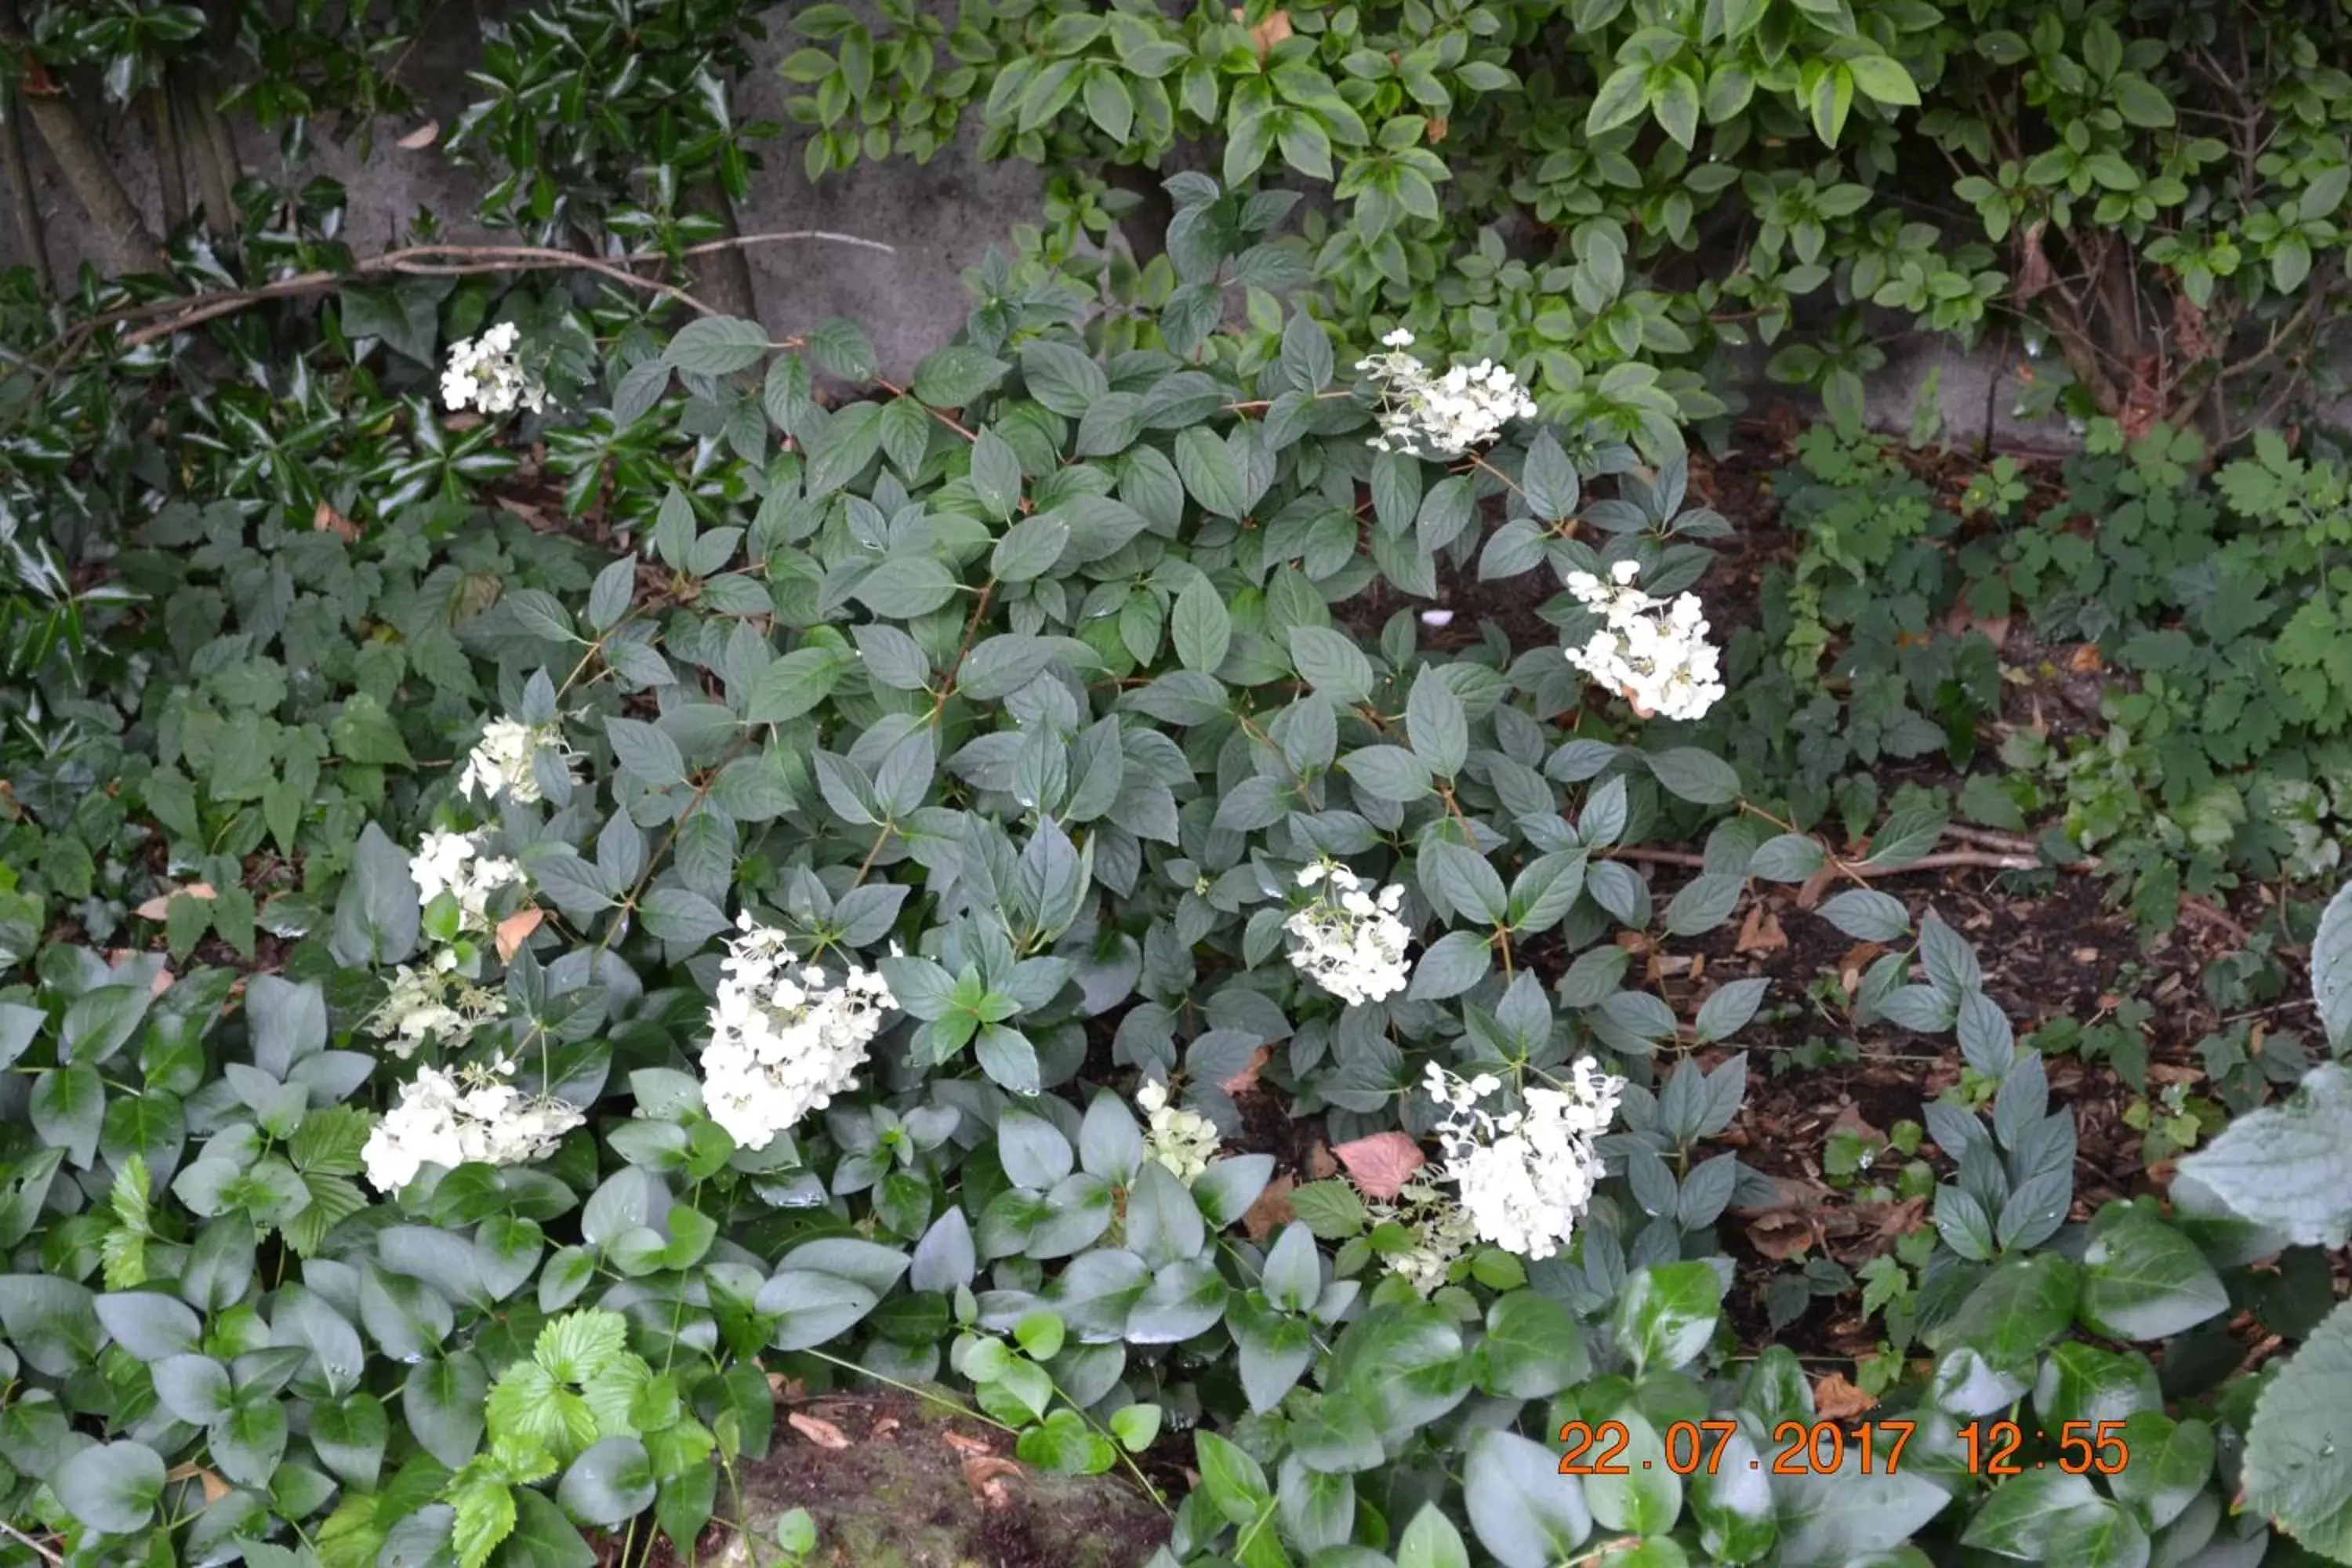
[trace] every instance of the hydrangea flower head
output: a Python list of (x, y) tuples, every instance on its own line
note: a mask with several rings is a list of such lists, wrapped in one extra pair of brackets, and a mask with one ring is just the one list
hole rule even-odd
[(1139, 1087), (1136, 1100), (1150, 1119), (1145, 1141), (1151, 1157), (1188, 1184), (1203, 1172), (1218, 1150), (1220, 1139), (1214, 1124), (1195, 1112), (1171, 1106), (1167, 1086), (1153, 1080)]
[(519, 358), (520, 331), (512, 321), (503, 321), (490, 327), (478, 338), (459, 340), (451, 344), (442, 381), (444, 401), (453, 412), (473, 407), (488, 416), (509, 414), (519, 404), (535, 413), (543, 412), (546, 390), (538, 377), (523, 368)]
[(1408, 352), (1414, 341), (1412, 331), (1399, 328), (1381, 338), (1387, 352), (1360, 360), (1356, 365), (1377, 384), (1379, 433), (1368, 443), (1378, 450), (1413, 453), (1442, 458), (1454, 458), (1495, 440), (1513, 419), (1535, 416), (1538, 408), (1509, 370), (1487, 359), (1474, 365), (1456, 364), (1439, 375)]
[(487, 908), (490, 896), (499, 889), (523, 881), (520, 867), (509, 858), (479, 857), (478, 836), (436, 830), (425, 833), (409, 864), (410, 875), (418, 887), (421, 902), (428, 906), (445, 891), (457, 899), (465, 929), (486, 932), (491, 928)]
[(545, 1158), (564, 1132), (585, 1123), (580, 1109), (558, 1098), (527, 1095), (489, 1068), (455, 1074), (429, 1068), (403, 1088), (400, 1100), (371, 1131), (361, 1154), (367, 1179), (380, 1192), (390, 1194), (407, 1186), (427, 1163), (451, 1169), (470, 1162), (509, 1166)]
[(1595, 1141), (1613, 1121), (1625, 1084), (1586, 1057), (1573, 1065), (1568, 1088), (1529, 1088), (1523, 1092), (1524, 1109), (1496, 1116), (1479, 1106), (1502, 1085), (1488, 1074), (1466, 1080), (1433, 1061), (1426, 1069), (1426, 1089), (1447, 1113), (1434, 1132), (1446, 1155), (1442, 1173), (1453, 1182), (1476, 1237), (1532, 1261), (1551, 1258), (1566, 1247), (1603, 1173)]
[(479, 1025), (505, 1016), (508, 1004), (503, 994), (472, 984), (447, 968), (419, 969), (399, 964), (384, 999), (368, 1021), (371, 1029), (394, 1055), (404, 1059), (429, 1037), (451, 1048), (461, 1047)]
[(543, 749), (556, 752), (567, 774), (572, 772), (573, 757), (557, 724), (529, 725), (507, 717), (489, 721), (467, 759), (458, 785), (460, 793), (470, 796), (478, 794), (487, 803), (505, 795), (522, 804), (534, 804), (543, 797), (534, 772), (535, 759)]
[(715, 1121), (743, 1149), (760, 1149), (856, 1082), (856, 1074), (897, 1003), (882, 976), (852, 965), (838, 980), (790, 952), (786, 933), (757, 925), (747, 912), (738, 921), (743, 935), (731, 942), (709, 1017), (712, 1039), (701, 1054), (706, 1107)]
[(1405, 889), (1400, 885), (1386, 886), (1375, 896), (1354, 872), (1328, 859), (1309, 864), (1298, 873), (1297, 886), (1318, 889), (1315, 900), (1292, 912), (1283, 927), (1294, 940), (1289, 957), (1295, 967), (1326, 991), (1349, 1004), (1376, 1002), (1403, 990), (1411, 977), (1404, 952), (1412, 932), (1397, 914)]
[(1609, 583), (1583, 571), (1569, 574), (1565, 583), (1572, 595), (1604, 619), (1582, 647), (1564, 650), (1569, 662), (1601, 685), (1624, 696), (1641, 716), (1691, 720), (1702, 717), (1725, 693), (1718, 650), (1707, 640), (1709, 628), (1700, 600), (1686, 592), (1670, 603), (1643, 593), (1633, 585), (1640, 572), (1638, 563), (1622, 560), (1612, 565)]

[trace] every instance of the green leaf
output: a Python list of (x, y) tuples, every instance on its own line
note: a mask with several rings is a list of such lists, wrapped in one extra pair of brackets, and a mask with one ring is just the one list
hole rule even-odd
[(1397, 1568), (1472, 1568), (1468, 1552), (1455, 1527), (1434, 1503), (1425, 1503), (1404, 1531), (1397, 1549)]
[(870, 342), (864, 331), (849, 321), (835, 317), (805, 334), (808, 352), (824, 372), (845, 382), (859, 383), (872, 380), (879, 363)]
[(1022, 345), (1021, 363), (1024, 380), (1031, 395), (1053, 412), (1073, 419), (1083, 416), (1095, 401), (1108, 392), (1108, 380), (1102, 369), (1082, 350), (1072, 345), (1038, 338)]
[(408, 854), (392, 841), (373, 820), (362, 828), (336, 909), (331, 950), (339, 963), (354, 967), (401, 963), (415, 953), (421, 928), (421, 908), (417, 889), (408, 871)]
[(1787, 1568), (1815, 1568), (1864, 1560), (1904, 1545), (1945, 1507), (1949, 1499), (1944, 1489), (1916, 1468), (1861, 1474), (1858, 1447), (1849, 1445), (1842, 1466), (1832, 1473), (1770, 1476), (1777, 1504), (1780, 1542), (1776, 1562)]
[(2242, 1477), (2245, 1506), (2265, 1516), (2306, 1548), (2336, 1562), (2352, 1562), (2352, 1303), (2339, 1303), (2279, 1373), (2267, 1381), (2256, 1405), (2243, 1458)]
[(2331, 898), (2321, 919), (2311, 950), (2312, 991), (2329, 1042), (2340, 1047), (2352, 1038), (2352, 882), (2348, 882)]
[(1357, 749), (1339, 759), (1339, 766), (1359, 788), (1374, 798), (1403, 804), (1425, 797), (1431, 793), (1431, 776), (1425, 764), (1410, 751), (1392, 745), (1373, 745)]
[(203, 1324), (195, 1312), (175, 1297), (144, 1290), (110, 1292), (98, 1297), (94, 1305), (100, 1324), (122, 1349), (142, 1362), (153, 1363), (195, 1350), (202, 1337)]
[(1204, 577), (1192, 581), (1176, 596), (1171, 615), (1171, 630), (1177, 656), (1186, 669), (1213, 675), (1224, 661), (1231, 643), (1232, 623), (1226, 605)]
[(354, 1391), (338, 1401), (321, 1402), (311, 1406), (309, 1437), (322, 1464), (352, 1488), (368, 1489), (374, 1487), (390, 1435), (390, 1422), (383, 1404), (371, 1394)]
[(92, 1292), (72, 1280), (45, 1276), (15, 1274), (0, 1276), (0, 1328), (4, 1328), (9, 1343), (26, 1364), (50, 1377), (63, 1378), (84, 1369), (97, 1357), (99, 1335)]
[(687, 774), (685, 760), (676, 742), (665, 731), (646, 721), (607, 715), (604, 724), (620, 768), (648, 786), (658, 788), (685, 784)]
[(1671, 1468), (1663, 1438), (1650, 1422), (1633, 1408), (1621, 1408), (1609, 1418), (1625, 1427), (1627, 1445), (1612, 1463), (1622, 1467), (1624, 1474), (1587, 1473), (1582, 1479), (1584, 1494), (1593, 1518), (1604, 1526), (1638, 1534), (1664, 1534), (1672, 1528), (1681, 1511), (1684, 1494), (1683, 1479)]
[(2180, 1177), (2197, 1183), (2243, 1219), (2269, 1227), (2294, 1244), (2340, 1248), (2352, 1239), (2352, 1068), (2326, 1062), (2309, 1073), (2291, 1099), (2237, 1118), (2205, 1148), (2180, 1160)]
[(2121, 1440), (2129, 1456), (2124, 1467), (2107, 1479), (2115, 1497), (2135, 1509), (2151, 1531), (2162, 1529), (2188, 1510), (2212, 1476), (2217, 1447), (2214, 1428), (2200, 1419), (2176, 1421), (2158, 1411), (2139, 1411), (2126, 1418)]
[(656, 1485), (645, 1445), (633, 1436), (611, 1436), (595, 1443), (574, 1459), (559, 1484), (558, 1498), (565, 1510), (581, 1522), (609, 1527), (621, 1526), (653, 1504)]
[(748, 367), (761, 359), (771, 346), (764, 329), (756, 321), (727, 317), (707, 317), (692, 321), (678, 331), (664, 353), (665, 363), (679, 370), (710, 375), (721, 375)]
[(752, 683), (745, 713), (750, 723), (782, 724), (816, 709), (832, 692), (849, 665), (841, 651), (832, 647), (812, 647), (793, 650), (770, 664)]
[(403, 1389), (402, 1408), (406, 1426), (426, 1451), (447, 1467), (462, 1466), (474, 1455), (485, 1429), (484, 1402), (490, 1384), (478, 1360), (469, 1352), (461, 1352), (446, 1358), (427, 1360), (410, 1368)]
[(1639, 1370), (1679, 1368), (1696, 1358), (1712, 1338), (1719, 1316), (1723, 1289), (1722, 1277), (1710, 1262), (1690, 1261), (1652, 1267), (1629, 1273), (1619, 1295), (1613, 1320), (1619, 1340)]
[(1561, 1479), (1554, 1451), (1514, 1433), (1489, 1429), (1473, 1435), (1464, 1479), (1464, 1500), (1471, 1527), (1481, 1543), (1504, 1568), (1549, 1568), (1570, 1558), (1591, 1531), (1592, 1521), (1580, 1489)]
[(1029, 583), (1050, 573), (1061, 560), (1072, 537), (1068, 516), (1057, 510), (1027, 517), (1013, 523), (997, 542), (991, 559), (991, 574), (1003, 584)]
[(1013, 516), (1019, 506), (1024, 483), (1020, 459), (1013, 447), (993, 427), (982, 428), (971, 450), (969, 478), (973, 492), (989, 515), (1002, 521)]
[(1563, 1307), (1533, 1290), (1517, 1289), (1498, 1297), (1486, 1312), (1486, 1334), (1477, 1350), (1480, 1387), (1495, 1396), (1519, 1399), (1545, 1398), (1580, 1383), (1590, 1374), (1591, 1363), (1578, 1325)]
[(1406, 715), (1409, 742), (1413, 752), (1437, 774), (1452, 780), (1467, 760), (1469, 739), (1466, 717), (1461, 701), (1433, 666), (1425, 666), (1416, 678), (1408, 697)]
[(1239, 521), (1247, 511), (1240, 461), (1230, 443), (1208, 429), (1191, 426), (1179, 433), (1174, 445), (1174, 463), (1185, 489), (1202, 509), (1217, 516)]
[(878, 615), (893, 620), (910, 620), (936, 610), (954, 597), (961, 585), (943, 563), (929, 555), (899, 555), (886, 559), (866, 574), (853, 591), (855, 596)]
[(1918, 91), (1909, 74), (1898, 61), (1884, 55), (1856, 55), (1845, 61), (1854, 85), (1863, 94), (1877, 102), (1916, 108), (1920, 102)]
[(2087, 1477), (2039, 1467), (1996, 1485), (1970, 1521), (1963, 1537), (1963, 1544), (2035, 1563), (2055, 1561), (2049, 1552), (2066, 1516), (2100, 1500)]
[(108, 1534), (126, 1535), (144, 1528), (151, 1521), (166, 1479), (164, 1462), (152, 1449), (138, 1442), (120, 1441), (84, 1447), (65, 1459), (50, 1480), (58, 1500), (69, 1513), (89, 1528)]
[(2225, 1311), (2230, 1305), (2228, 1292), (2206, 1258), (2188, 1237), (2152, 1214), (2132, 1208), (2107, 1224), (2096, 1226), (2084, 1252), (2077, 1317), (2085, 1328), (2111, 1339), (2133, 1341), (2163, 1340)]
[(910, 387), (916, 396), (927, 404), (942, 408), (964, 409), (1002, 381), (1012, 366), (969, 344), (948, 345), (930, 353), (917, 365)]
[(1817, 912), (1846, 935), (1859, 941), (1885, 942), (1896, 940), (1908, 931), (1911, 924), (1906, 908), (1893, 896), (1870, 889), (1849, 889), (1822, 902)]
[(89, 1168), (96, 1156), (105, 1110), (106, 1090), (97, 1068), (85, 1063), (42, 1072), (34, 1080), (27, 1110), (34, 1132), (48, 1146), (63, 1149), (76, 1167)]
[(1739, 797), (1739, 784), (1737, 772), (1727, 763), (1706, 752), (1690, 747), (1681, 747), (1656, 753), (1639, 753), (1657, 781), (1671, 793), (1683, 800), (1704, 805), (1725, 805)]
[(460, 1568), (482, 1568), (497, 1546), (513, 1533), (518, 1511), (512, 1489), (492, 1474), (475, 1474), (471, 1479), (460, 1482), (448, 1495), (455, 1511), (451, 1545)]

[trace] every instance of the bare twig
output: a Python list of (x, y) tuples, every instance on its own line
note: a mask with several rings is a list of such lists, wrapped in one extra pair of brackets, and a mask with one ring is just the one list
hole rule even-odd
[[(818, 230), (796, 230), (766, 232), (706, 242), (685, 247), (680, 255), (688, 258), (725, 249), (745, 247), (767, 244), (811, 241), (838, 244), (866, 248), (887, 254), (896, 254), (895, 247), (882, 242), (831, 231)], [(630, 258), (632, 261), (659, 259), (657, 253), (640, 253)]]
[[(917, 399), (918, 403), (931, 417), (953, 430), (968, 442), (977, 442), (977, 434), (944, 410)], [(874, 384), (894, 396), (912, 396), (908, 389), (888, 381), (877, 379)]]
[(55, 1568), (63, 1563), (64, 1560), (62, 1555), (4, 1520), (0, 1520), (0, 1531), (35, 1552)]

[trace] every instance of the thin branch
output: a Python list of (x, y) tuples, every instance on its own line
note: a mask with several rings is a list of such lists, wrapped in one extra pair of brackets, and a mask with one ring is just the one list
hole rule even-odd
[(59, 1568), (64, 1560), (61, 1554), (33, 1538), (5, 1520), (0, 1520), (0, 1531), (35, 1552), (55, 1568)]
[[(629, 267), (666, 261), (661, 252), (635, 252), (616, 261), (546, 247), (431, 245), (403, 247), (360, 260), (346, 271), (315, 270), (247, 289), (149, 301), (108, 312), (84, 324), (95, 327), (156, 317), (167, 319), (126, 335), (122, 346), (134, 347), (259, 302), (322, 292), (354, 279), (392, 274), (444, 275), (549, 269), (584, 269), (627, 287), (672, 300), (704, 316), (718, 312), (679, 288), (628, 270)], [(733, 244), (774, 243), (808, 239), (853, 244), (887, 250), (888, 247), (819, 230), (745, 237)], [(711, 247), (696, 246), (688, 254)]]
[[(885, 243), (836, 232), (821, 230), (797, 230), (767, 232), (706, 242), (686, 247), (680, 254), (688, 258), (730, 248), (740, 248), (766, 244), (814, 241), (839, 244), (866, 248), (887, 254), (896, 254), (895, 247)], [(658, 259), (658, 253), (640, 253), (627, 258), (633, 261)]]
[[(970, 443), (977, 442), (977, 434), (948, 413), (918, 398), (915, 400), (931, 417), (953, 430)], [(888, 381), (877, 379), (874, 384), (895, 396), (912, 396), (908, 389)]]

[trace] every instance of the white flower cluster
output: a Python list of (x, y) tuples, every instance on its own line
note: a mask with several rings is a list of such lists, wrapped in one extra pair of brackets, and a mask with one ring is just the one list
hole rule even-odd
[(1326, 858), (1308, 865), (1297, 875), (1301, 889), (1320, 889), (1316, 900), (1291, 913), (1284, 927), (1297, 941), (1289, 952), (1292, 964), (1323, 989), (1350, 1004), (1375, 1002), (1405, 989), (1410, 975), (1404, 954), (1411, 931), (1396, 914), (1405, 890), (1399, 885), (1386, 886), (1375, 898), (1353, 872)]
[(445, 402), (451, 410), (461, 411), (471, 405), (486, 415), (505, 415), (520, 405), (537, 414), (544, 409), (545, 389), (539, 378), (523, 368), (517, 355), (520, 332), (511, 321), (494, 324), (478, 339), (462, 339), (451, 344), (442, 384)]
[(1408, 1182), (1400, 1188), (1395, 1204), (1373, 1200), (1366, 1205), (1376, 1225), (1397, 1223), (1413, 1235), (1410, 1248), (1385, 1254), (1382, 1260), (1389, 1271), (1404, 1277), (1424, 1299), (1444, 1284), (1452, 1267), (1476, 1234), (1469, 1214), (1438, 1187), (1423, 1182)]
[(400, 1100), (372, 1131), (361, 1152), (367, 1178), (378, 1191), (390, 1194), (406, 1186), (427, 1163), (451, 1169), (469, 1162), (508, 1166), (545, 1158), (563, 1133), (585, 1122), (580, 1109), (556, 1097), (527, 1095), (496, 1074), (513, 1069), (510, 1062), (493, 1069), (474, 1069), (460, 1076), (428, 1067), (403, 1089)]
[(1201, 1115), (1170, 1105), (1167, 1085), (1152, 1080), (1142, 1085), (1137, 1092), (1137, 1101), (1150, 1118), (1146, 1142), (1150, 1156), (1188, 1185), (1204, 1171), (1218, 1150), (1220, 1140), (1215, 1125)]
[(824, 1108), (834, 1095), (855, 1086), (855, 1075), (896, 1002), (882, 976), (854, 966), (835, 984), (816, 965), (803, 963), (788, 951), (786, 933), (756, 925), (747, 912), (738, 921), (744, 935), (731, 942), (709, 1019), (712, 1039), (702, 1054), (706, 1107), (712, 1119), (743, 1149), (761, 1149), (812, 1110)]
[(417, 969), (404, 964), (398, 966), (384, 1000), (369, 1020), (371, 1030), (386, 1043), (393, 1054), (405, 1060), (430, 1037), (452, 1049), (463, 1047), (477, 1026), (507, 1015), (505, 995), (474, 984), (446, 968)]
[(1389, 352), (1359, 361), (1356, 367), (1380, 383), (1377, 415), (1381, 432), (1368, 443), (1377, 449), (1453, 458), (1497, 438), (1510, 420), (1536, 416), (1537, 408), (1509, 370), (1485, 360), (1474, 366), (1455, 365), (1439, 376), (1406, 350), (1414, 342), (1413, 333), (1400, 328), (1381, 339)]
[(1566, 1247), (1603, 1173), (1594, 1142), (1614, 1118), (1625, 1080), (1604, 1074), (1591, 1058), (1574, 1063), (1570, 1089), (1531, 1088), (1524, 1091), (1525, 1110), (1497, 1117), (1476, 1108), (1478, 1102), (1502, 1087), (1498, 1079), (1485, 1074), (1466, 1080), (1433, 1062), (1425, 1074), (1427, 1090), (1449, 1113), (1434, 1131), (1447, 1156), (1442, 1173), (1452, 1180), (1478, 1237), (1531, 1260), (1549, 1258)]
[(515, 861), (503, 858), (479, 858), (478, 835), (428, 830), (409, 863), (410, 875), (418, 887), (421, 901), (428, 906), (443, 892), (450, 893), (459, 903), (464, 929), (487, 932), (490, 928), (487, 902), (497, 889), (523, 881), (523, 872)]
[(503, 794), (524, 805), (540, 802), (543, 794), (534, 773), (534, 761), (541, 750), (556, 750), (567, 774), (572, 774), (574, 754), (568, 747), (558, 724), (530, 725), (503, 717), (489, 723), (469, 755), (458, 786), (462, 795), (480, 795), (485, 801), (494, 801)]
[(1699, 599), (1686, 592), (1669, 604), (1632, 586), (1639, 573), (1638, 563), (1622, 560), (1612, 567), (1612, 584), (1582, 572), (1569, 574), (1566, 585), (1580, 601), (1603, 616), (1606, 627), (1595, 631), (1583, 647), (1565, 649), (1567, 659), (1599, 684), (1622, 694), (1641, 715), (1696, 720), (1727, 692), (1720, 677), (1719, 651), (1706, 640), (1709, 628)]

